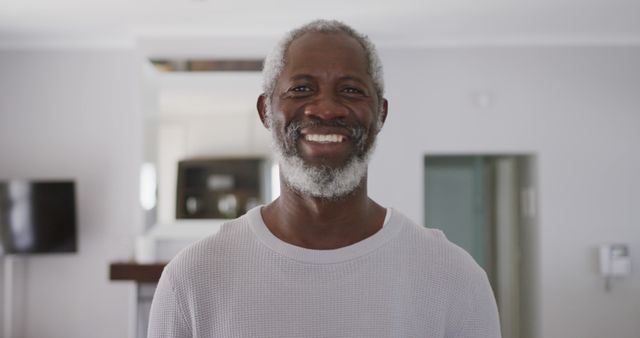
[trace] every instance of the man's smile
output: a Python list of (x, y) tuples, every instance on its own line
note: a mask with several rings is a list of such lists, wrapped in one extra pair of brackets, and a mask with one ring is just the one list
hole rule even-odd
[(300, 129), (300, 133), (307, 141), (328, 142), (343, 142), (353, 137), (357, 128), (352, 127), (321, 124), (317, 123), (317, 124), (303, 126)]
[(303, 137), (307, 141), (323, 143), (340, 143), (346, 140), (346, 137), (342, 135), (334, 134), (308, 134)]
[[(354, 142), (357, 144), (362, 134), (361, 127), (354, 127), (348, 126), (341, 122), (333, 121), (324, 123), (315, 121), (311, 123), (302, 123), (294, 125), (293, 129), (297, 131), (291, 140), (298, 143), (298, 149), (300, 156), (309, 160), (317, 158), (311, 162), (319, 160), (323, 162), (327, 161), (332, 162), (337, 161), (333, 165), (346, 161), (357, 153)], [(328, 159), (333, 157), (333, 161)]]
[(308, 134), (303, 134), (299, 140), (300, 154), (310, 160), (312, 158), (323, 159), (322, 163), (330, 158), (337, 160), (341, 163), (347, 160), (354, 155), (353, 145), (349, 137), (339, 134), (329, 134), (312, 133)]

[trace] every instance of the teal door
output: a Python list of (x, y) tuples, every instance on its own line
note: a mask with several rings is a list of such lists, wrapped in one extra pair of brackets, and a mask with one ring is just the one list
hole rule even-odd
[(477, 156), (427, 156), (425, 160), (425, 223), (427, 227), (441, 229), (449, 240), (466, 250), (489, 274), (491, 270), (491, 259), (490, 254), (491, 230), (488, 218), (490, 214), (487, 188), (488, 172), (484, 158)]
[[(535, 207), (525, 201), (534, 202), (532, 182), (532, 160), (529, 156), (509, 155), (477, 156), (439, 156), (425, 157), (425, 226), (441, 229), (449, 240), (466, 250), (486, 272), (493, 287), (501, 317), (502, 336), (514, 338), (530, 336), (532, 307), (531, 303), (525, 304), (520, 300), (534, 300), (532, 291), (523, 287), (521, 280), (530, 280), (534, 273), (531, 259), (536, 256), (530, 239), (534, 237)], [(521, 224), (531, 224), (525, 232), (521, 234)], [(528, 211), (524, 213), (520, 205), (527, 205)], [(526, 201), (521, 199), (524, 195), (529, 196)], [(525, 242), (523, 238), (528, 238), (529, 242)]]

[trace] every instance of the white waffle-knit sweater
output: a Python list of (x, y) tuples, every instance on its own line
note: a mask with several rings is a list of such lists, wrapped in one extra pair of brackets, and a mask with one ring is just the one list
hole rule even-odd
[(485, 273), (466, 252), (449, 242), (441, 231), (418, 226), (396, 210), (388, 209), (387, 221), (377, 233), (353, 245), (333, 250), (311, 250), (289, 244), (279, 239), (267, 229), (258, 206), (238, 219), (226, 223), (218, 233), (202, 240), (185, 249), (167, 265), (158, 284), (151, 308), (148, 337), (200, 337), (271, 337), (275, 338), (328, 337), (422, 337), (491, 338), (500, 337), (496, 303)]

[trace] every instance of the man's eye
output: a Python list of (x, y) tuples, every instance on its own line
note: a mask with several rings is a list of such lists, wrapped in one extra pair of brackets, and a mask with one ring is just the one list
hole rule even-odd
[(343, 89), (343, 92), (351, 94), (361, 94), (364, 93), (360, 90), (356, 88), (351, 87), (347, 87)]
[(307, 86), (296, 86), (292, 88), (291, 87), (290, 91), (295, 92), (310, 92), (311, 90), (312, 89)]

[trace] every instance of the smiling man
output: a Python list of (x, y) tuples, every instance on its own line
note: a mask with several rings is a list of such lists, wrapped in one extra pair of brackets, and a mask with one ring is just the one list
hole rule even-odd
[(263, 94), (258, 97), (257, 107), (260, 118), (272, 135), (274, 152), (281, 168), (281, 196), (270, 204), (252, 209), (245, 215), (224, 225), (220, 232), (185, 249), (165, 268), (154, 297), (148, 337), (500, 337), (495, 301), (485, 273), (466, 252), (447, 241), (440, 231), (418, 226), (395, 209), (384, 208), (367, 196), (367, 164), (377, 136), (386, 120), (388, 105), (385, 99), (381, 64), (375, 48), (367, 38), (340, 22), (319, 20), (308, 24), (289, 33), (265, 60)]

